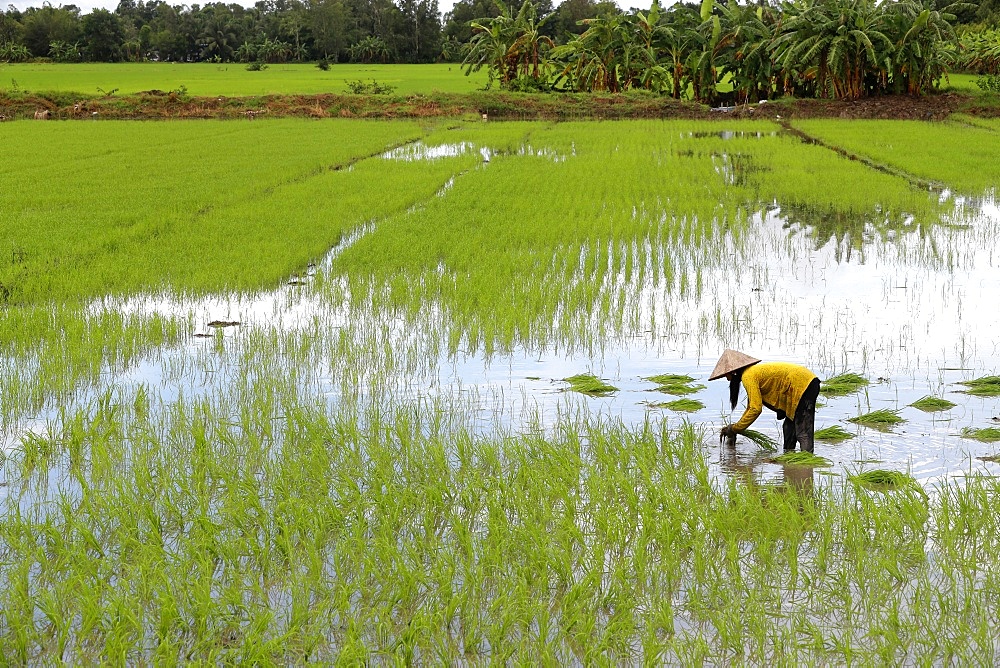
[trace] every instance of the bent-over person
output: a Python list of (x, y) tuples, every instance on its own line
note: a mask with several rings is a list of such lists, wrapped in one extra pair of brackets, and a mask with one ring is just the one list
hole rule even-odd
[(784, 451), (794, 450), (797, 442), (803, 452), (814, 452), (814, 430), (816, 402), (820, 388), (820, 380), (810, 370), (797, 364), (782, 362), (764, 362), (738, 351), (727, 349), (720, 358), (709, 380), (714, 380), (724, 376), (730, 383), (730, 397), (732, 408), (736, 408), (741, 383), (746, 390), (748, 402), (745, 412), (737, 422), (722, 429), (720, 437), (734, 439), (736, 434), (748, 429), (761, 413), (763, 405), (776, 412), (779, 420), (783, 419)]

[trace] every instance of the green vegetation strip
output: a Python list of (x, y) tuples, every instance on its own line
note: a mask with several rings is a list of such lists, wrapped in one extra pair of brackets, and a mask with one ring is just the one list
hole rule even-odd
[(993, 442), (1000, 441), (1000, 428), (993, 427), (983, 428), (975, 428), (967, 427), (962, 429), (961, 434), (962, 438), (967, 438), (989, 443)]
[(932, 412), (948, 410), (956, 406), (956, 404), (943, 398), (928, 395), (910, 404), (911, 406), (927, 412)]
[(815, 431), (814, 438), (819, 441), (834, 443), (839, 443), (854, 438), (854, 434), (848, 432), (838, 425), (835, 425)]
[(854, 423), (873, 428), (883, 431), (887, 431), (896, 425), (906, 422), (906, 419), (899, 416), (900, 410), (881, 409), (848, 419), (848, 421)]
[(832, 397), (845, 396), (855, 392), (869, 384), (869, 380), (862, 376), (854, 373), (844, 373), (821, 382), (821, 393), (827, 396)]
[(1000, 376), (988, 376), (967, 381), (959, 381), (960, 384), (970, 388), (962, 392), (970, 395), (991, 397), (994, 396), (1000, 396)]
[(618, 388), (607, 383), (592, 374), (578, 374), (562, 379), (570, 384), (568, 390), (596, 397), (603, 397), (618, 391)]

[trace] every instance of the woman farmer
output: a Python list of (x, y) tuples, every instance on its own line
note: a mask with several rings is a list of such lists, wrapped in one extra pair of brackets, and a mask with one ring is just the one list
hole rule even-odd
[(746, 390), (748, 398), (747, 408), (739, 421), (722, 429), (721, 438), (735, 439), (735, 435), (747, 429), (762, 413), (762, 405), (776, 412), (778, 419), (783, 419), (784, 451), (794, 450), (797, 441), (802, 451), (813, 452), (815, 407), (820, 387), (819, 379), (811, 371), (799, 365), (783, 362), (765, 362), (734, 350), (726, 349), (708, 380), (713, 380), (725, 376), (730, 383), (730, 396), (732, 407), (736, 408), (741, 382)]

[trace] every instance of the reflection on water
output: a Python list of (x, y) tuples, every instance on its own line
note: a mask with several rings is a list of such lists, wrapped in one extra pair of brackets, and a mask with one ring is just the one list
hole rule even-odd
[(682, 138), (693, 138), (697, 139), (714, 138), (725, 140), (753, 138), (759, 139), (767, 137), (776, 137), (779, 133), (775, 131), (771, 132), (751, 131), (738, 131), (724, 130), (716, 132), (688, 132), (681, 135)]

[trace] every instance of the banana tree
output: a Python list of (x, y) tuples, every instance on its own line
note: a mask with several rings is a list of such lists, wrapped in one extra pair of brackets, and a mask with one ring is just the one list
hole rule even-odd
[(775, 22), (773, 9), (764, 6), (740, 5), (734, 0), (730, 0), (725, 6), (719, 6), (722, 26), (722, 34), (716, 49), (721, 64), (720, 68), (724, 77), (728, 74), (738, 101), (754, 101), (769, 98), (774, 88), (774, 69), (770, 50)]
[(689, 43), (691, 47), (686, 62), (685, 80), (691, 86), (695, 101), (711, 104), (717, 100), (718, 67), (717, 54), (722, 32), (720, 16), (714, 13), (714, 0), (703, 0), (701, 8), (701, 24), (694, 30), (689, 33)]
[(894, 51), (891, 63), (891, 79), (894, 92), (915, 95), (923, 94), (939, 79), (944, 75), (956, 56), (953, 45), (955, 36), (950, 22), (955, 20), (955, 15), (949, 12), (950, 6), (940, 11), (915, 0), (907, 0), (895, 4), (886, 10), (894, 29)]
[(480, 19), (469, 23), (473, 33), (463, 64), (467, 74), (488, 67), (490, 82), (499, 79), (501, 87), (509, 89), (518, 78), (532, 79), (539, 86), (544, 85), (547, 78), (547, 53), (554, 45), (553, 41), (542, 33), (542, 28), (547, 19), (538, 20), (536, 6), (529, 0), (525, 0), (517, 14), (513, 14), (510, 7), (498, 0), (497, 4), (501, 11), (499, 16)]

